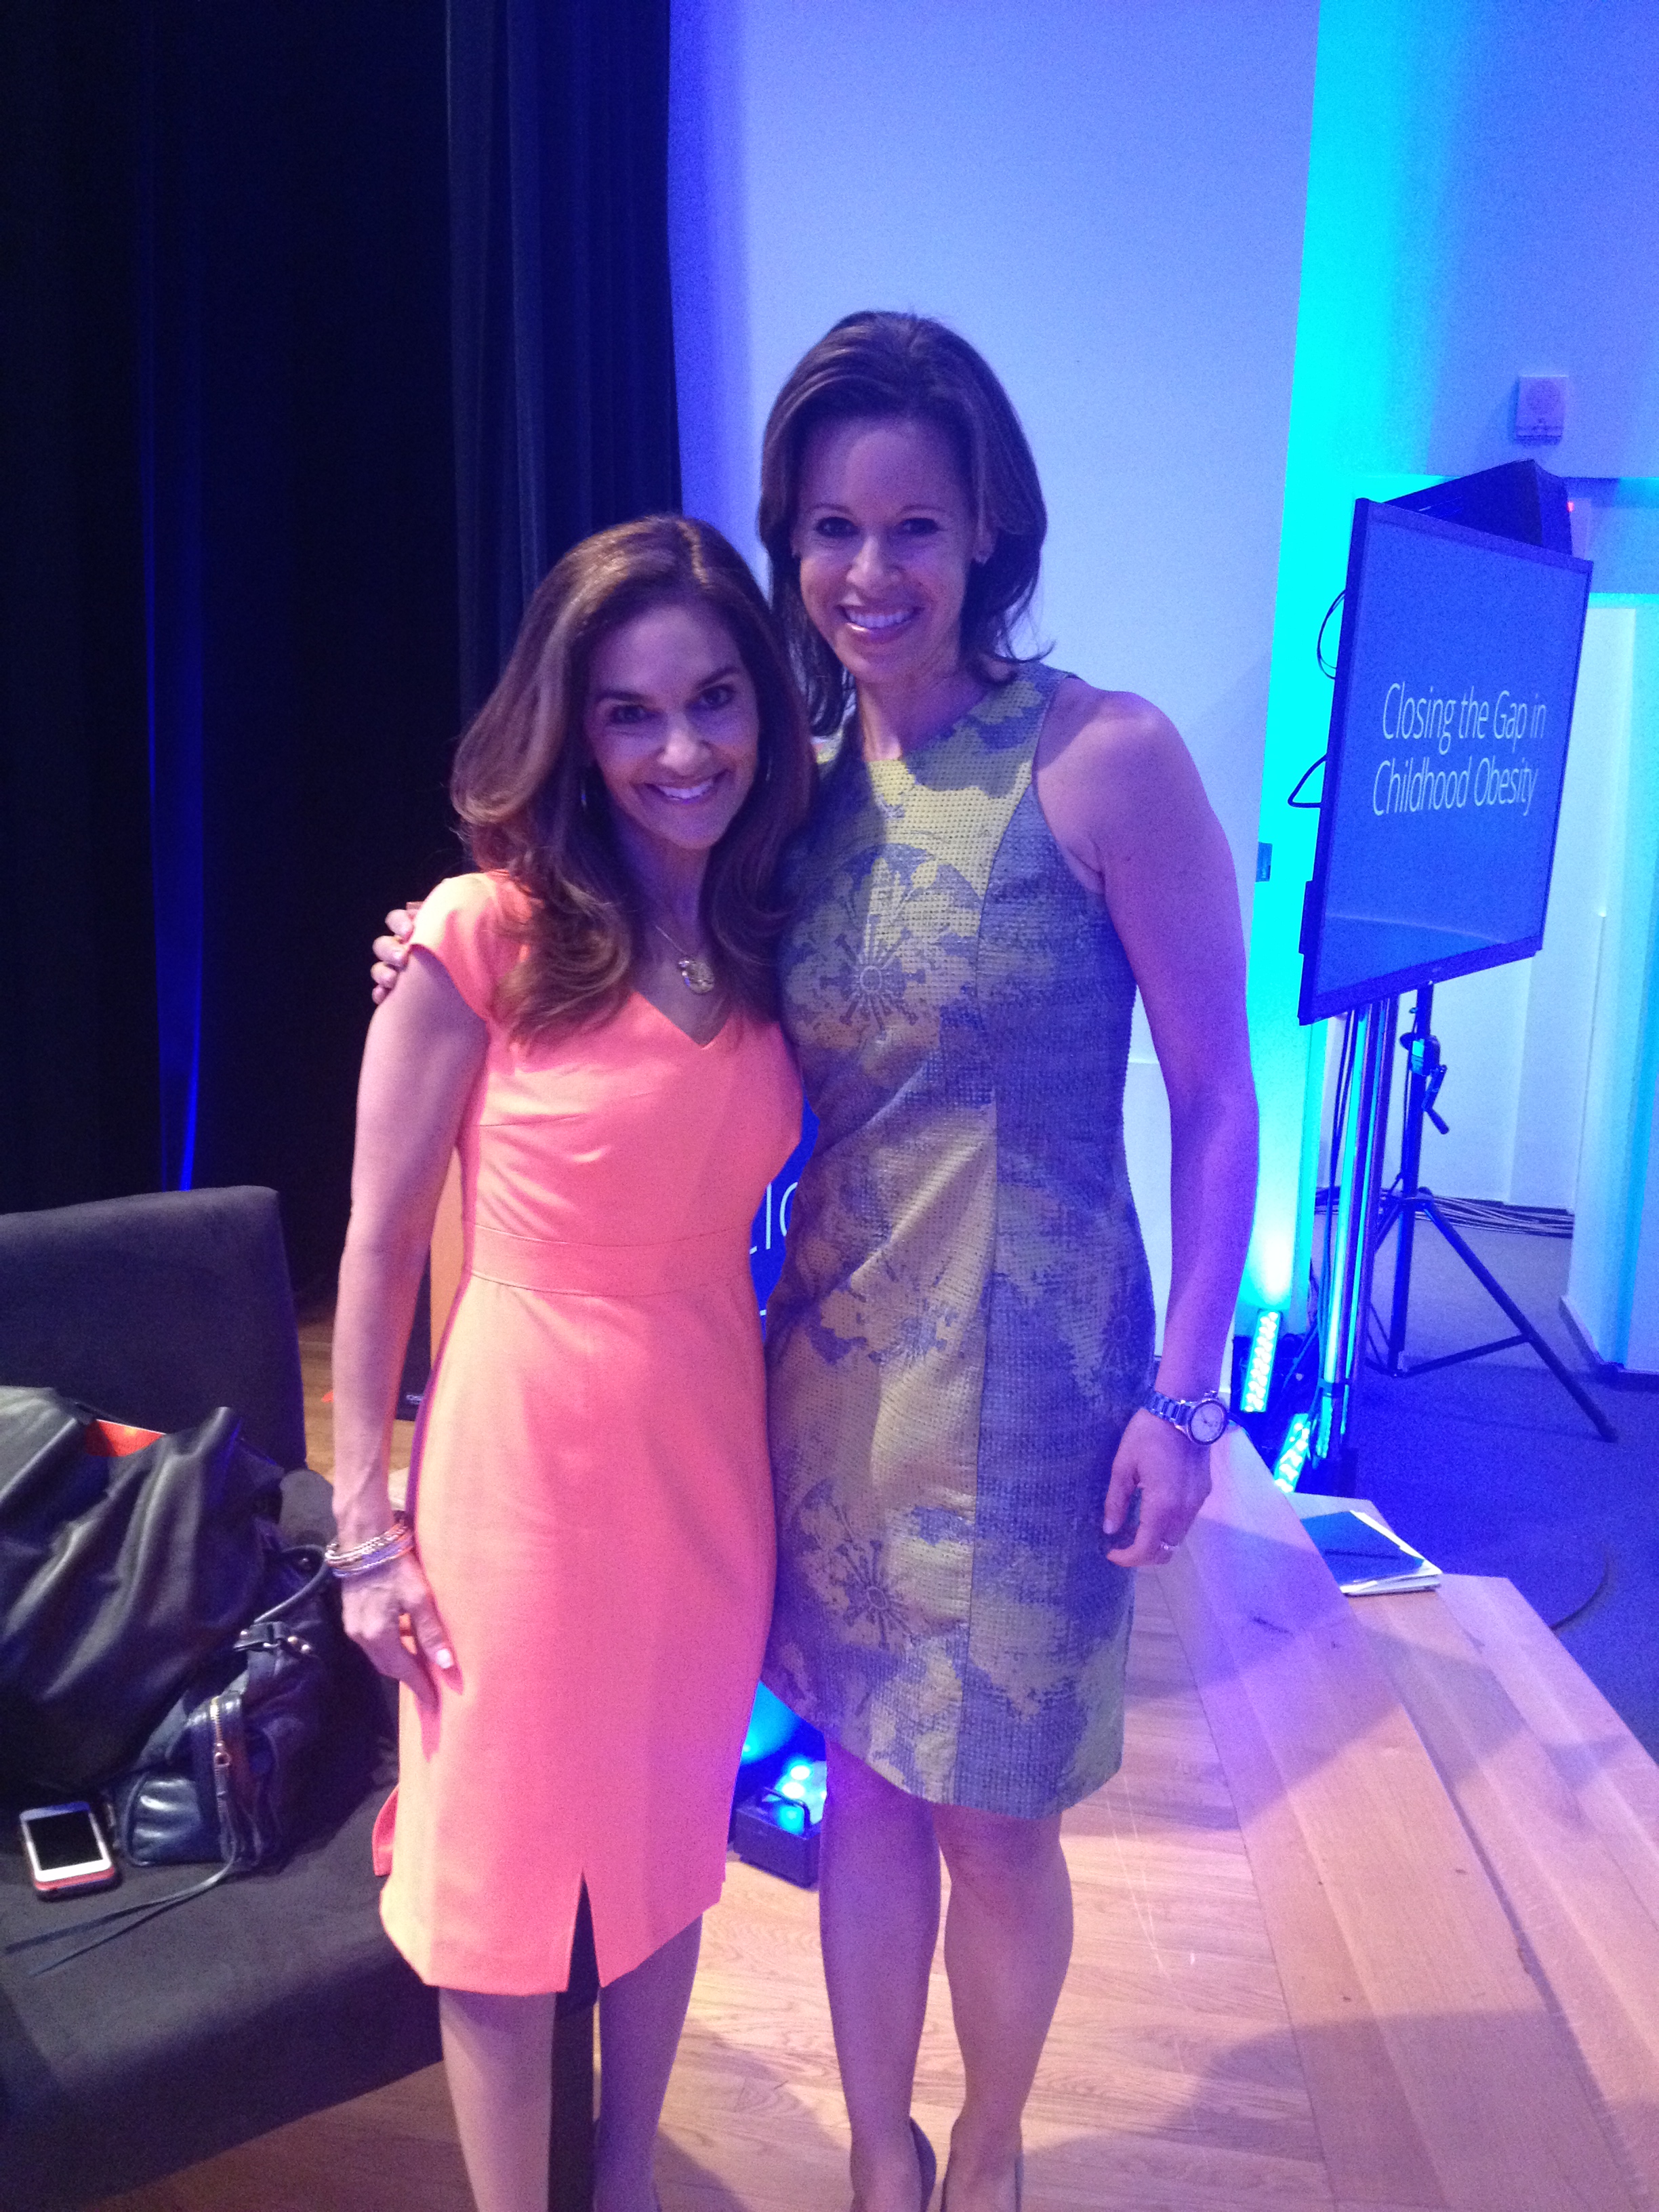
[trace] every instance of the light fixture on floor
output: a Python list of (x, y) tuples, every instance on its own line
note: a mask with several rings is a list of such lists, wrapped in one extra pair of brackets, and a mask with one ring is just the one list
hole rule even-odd
[(1310, 1412), (1302, 1412), (1294, 1416), (1289, 1425), (1273, 1469), (1273, 1480), (1277, 1486), (1287, 1492), (1295, 1490), (1310, 1452), (1312, 1438), (1312, 1419)]
[(1253, 1334), (1244, 1376), (1239, 1410), (1245, 1413), (1261, 1413), (1267, 1409), (1273, 1381), (1276, 1351), (1284, 1316), (1279, 1310), (1265, 1310), (1259, 1314)]
[(825, 1794), (825, 1765), (823, 1760), (794, 1760), (782, 1772), (772, 1788), (736, 1807), (732, 1828), (732, 1844), (741, 1859), (801, 1887), (812, 1887), (817, 1879), (820, 1834)]

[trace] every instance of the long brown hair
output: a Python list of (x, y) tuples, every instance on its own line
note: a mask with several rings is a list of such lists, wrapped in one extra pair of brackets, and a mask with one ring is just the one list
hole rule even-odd
[(785, 915), (774, 888), (779, 855), (811, 804), (816, 769), (800, 702), (774, 620), (746, 563), (711, 526), (673, 514), (643, 518), (598, 532), (567, 552), (535, 591), (502, 677), (459, 740), (450, 791), (476, 865), (505, 871), (529, 901), (521, 929), (528, 951), (501, 984), (500, 1009), (518, 1038), (570, 1031), (608, 1019), (627, 998), (643, 929), (638, 893), (613, 835), (608, 799), (583, 731), (592, 659), (602, 641), (650, 609), (675, 602), (702, 610), (727, 630), (757, 690), (760, 754), (754, 784), (731, 825), (710, 854), (701, 896), (702, 923), (718, 979), (734, 1006), (768, 1019), (778, 1005), (773, 950)]
[(975, 527), (993, 536), (993, 552), (970, 568), (961, 619), (962, 659), (989, 676), (993, 662), (1018, 659), (1012, 635), (1035, 593), (1048, 519), (1035, 463), (1012, 404), (988, 365), (966, 341), (933, 318), (864, 310), (840, 321), (796, 364), (773, 406), (764, 433), (758, 529), (771, 562), (771, 599), (805, 690), (811, 728), (823, 733), (839, 728), (851, 704), (852, 681), (805, 611), (793, 544), (805, 447), (814, 429), (830, 421), (892, 418), (926, 422), (941, 431), (955, 459)]

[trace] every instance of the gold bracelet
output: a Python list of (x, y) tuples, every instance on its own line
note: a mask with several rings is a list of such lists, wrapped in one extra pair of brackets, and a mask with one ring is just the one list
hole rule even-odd
[(337, 1576), (345, 1577), (370, 1571), (404, 1555), (414, 1548), (414, 1532), (406, 1515), (400, 1510), (395, 1512), (391, 1527), (375, 1536), (349, 1547), (334, 1543), (325, 1548), (325, 1561)]
[(396, 1541), (382, 1553), (362, 1559), (350, 1566), (332, 1568), (336, 1580), (346, 1580), (367, 1576), (413, 1553), (416, 1547), (411, 1534)]
[(415, 1545), (412, 1531), (405, 1531), (388, 1540), (385, 1547), (378, 1552), (356, 1559), (349, 1565), (334, 1566), (331, 1571), (337, 1580), (344, 1580), (367, 1576), (414, 1552)]

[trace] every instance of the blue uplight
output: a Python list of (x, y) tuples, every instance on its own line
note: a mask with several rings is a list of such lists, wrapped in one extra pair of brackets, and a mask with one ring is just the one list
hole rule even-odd
[(757, 1690), (741, 1753), (740, 1764), (748, 1765), (782, 1751), (800, 1725), (796, 1715), (762, 1684)]
[(1274, 1468), (1273, 1480), (1277, 1486), (1287, 1492), (1295, 1490), (1310, 1449), (1312, 1439), (1312, 1421), (1310, 1413), (1299, 1413), (1291, 1421)]
[(794, 1762), (788, 1765), (774, 1786), (773, 1796), (803, 1808), (810, 1823), (815, 1826), (822, 1820), (827, 1791), (825, 1763), (822, 1760)]
[(1284, 1316), (1279, 1310), (1265, 1310), (1259, 1314), (1252, 1340), (1240, 1401), (1240, 1412), (1251, 1414), (1265, 1412), (1271, 1389), (1276, 1349)]

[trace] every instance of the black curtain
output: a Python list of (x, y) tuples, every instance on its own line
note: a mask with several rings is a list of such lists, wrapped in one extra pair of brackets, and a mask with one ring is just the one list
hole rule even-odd
[(451, 217), (462, 696), (469, 713), (488, 694), (512, 645), (526, 599), (561, 552), (597, 528), (641, 514), (678, 508), (680, 489), (667, 237), (669, 0), (450, 0)]
[(145, 617), (137, 410), (137, 25), (121, 9), (89, 3), (79, 9), (0, 8), (0, 1206), (40, 1206), (151, 1187), (158, 1176), (160, 1136), (147, 750)]
[(0, 1206), (32, 1206), (182, 1182), (275, 1184), (301, 1292), (330, 1281), (346, 1216), (356, 1069), (368, 1016), (367, 943), (385, 906), (462, 864), (443, 799), (448, 751), (463, 709), (490, 680), (535, 568), (595, 524), (677, 496), (665, 246), (666, 8), (398, 0), (26, 0), (0, 15), (0, 157), (6, 189), (0, 274)]
[(355, 1073), (369, 1009), (363, 954), (391, 890), (448, 864), (443, 782), (458, 712), (449, 386), (443, 22), (437, 6), (398, 0), (289, 0), (235, 8), (157, 0), (148, 11), (140, 303), (149, 358), (140, 425), (152, 458), (156, 695), (152, 848), (156, 872), (165, 1180), (271, 1183), (281, 1192), (291, 1261), (303, 1289), (331, 1278), (347, 1209)]

